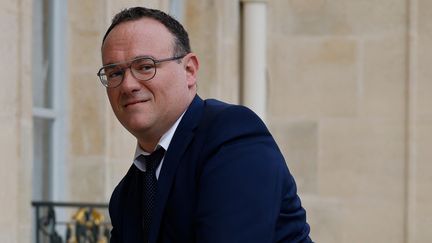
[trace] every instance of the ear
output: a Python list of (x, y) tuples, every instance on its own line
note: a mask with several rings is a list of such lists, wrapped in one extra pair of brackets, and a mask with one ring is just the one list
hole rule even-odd
[(190, 53), (186, 55), (184, 59), (184, 67), (186, 72), (187, 84), (189, 88), (195, 87), (196, 85), (197, 75), (199, 68), (199, 61), (197, 56), (193, 53)]

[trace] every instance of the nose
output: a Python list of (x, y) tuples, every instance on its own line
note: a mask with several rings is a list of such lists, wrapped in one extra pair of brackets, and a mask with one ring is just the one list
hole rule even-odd
[(130, 67), (126, 69), (125, 69), (124, 73), (123, 80), (120, 86), (121, 86), (125, 93), (126, 92), (135, 92), (140, 90), (141, 88), (141, 82), (133, 76), (132, 72)]

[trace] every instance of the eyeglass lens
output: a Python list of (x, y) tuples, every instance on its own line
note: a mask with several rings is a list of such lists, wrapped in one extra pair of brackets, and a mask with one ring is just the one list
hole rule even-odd
[(133, 76), (138, 79), (144, 81), (148, 80), (154, 77), (156, 69), (155, 68), (155, 63), (152, 59), (148, 58), (141, 58), (132, 61), (129, 66), (119, 65), (114, 65), (106, 67), (101, 70), (100, 75), (101, 79), (107, 87), (113, 87), (119, 85), (122, 81), (125, 73), (128, 67), (130, 67)]

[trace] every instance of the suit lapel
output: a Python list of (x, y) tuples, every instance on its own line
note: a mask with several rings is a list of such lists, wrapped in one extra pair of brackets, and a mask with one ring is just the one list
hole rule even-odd
[(202, 115), (204, 103), (205, 102), (196, 95), (179, 124), (177, 128), (166, 153), (160, 174), (158, 180), (158, 188), (152, 223), (150, 230), (149, 241), (151, 243), (155, 243), (159, 234), (160, 226), (161, 222), (167, 199), (168, 199), (177, 168), (185, 151), (194, 135), (194, 131), (200, 120)]

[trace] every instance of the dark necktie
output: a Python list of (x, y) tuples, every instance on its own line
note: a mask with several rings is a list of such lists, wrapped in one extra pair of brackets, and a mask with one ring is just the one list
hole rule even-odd
[(156, 170), (162, 159), (164, 155), (165, 150), (161, 147), (149, 155), (145, 156), (146, 155), (141, 155), (136, 159), (145, 163), (146, 171), (142, 173), (143, 193), (143, 230), (145, 242), (147, 242), (148, 238), (149, 230), (151, 223), (152, 214), (154, 206), (155, 197), (157, 189), (157, 185)]

